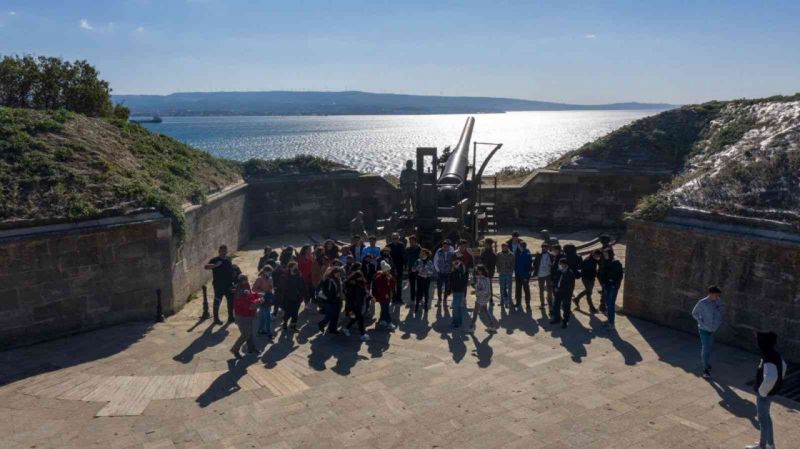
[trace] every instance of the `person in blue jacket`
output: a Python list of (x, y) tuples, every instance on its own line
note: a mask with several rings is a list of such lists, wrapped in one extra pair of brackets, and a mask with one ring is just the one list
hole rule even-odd
[(531, 275), (532, 263), (532, 256), (524, 241), (520, 241), (519, 246), (515, 253), (515, 291), (516, 307), (521, 309), (521, 302), (522, 292), (524, 290), (526, 307), (530, 308), (530, 292), (529, 283)]

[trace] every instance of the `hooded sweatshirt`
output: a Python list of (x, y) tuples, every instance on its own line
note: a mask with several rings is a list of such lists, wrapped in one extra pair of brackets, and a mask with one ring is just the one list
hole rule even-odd
[(762, 358), (759, 364), (757, 372), (755, 387), (757, 394), (761, 397), (765, 397), (772, 396), (779, 393), (782, 385), (783, 379), (786, 373), (787, 365), (775, 348), (777, 341), (777, 335), (772, 332), (759, 332), (757, 336), (758, 345), (762, 352)]

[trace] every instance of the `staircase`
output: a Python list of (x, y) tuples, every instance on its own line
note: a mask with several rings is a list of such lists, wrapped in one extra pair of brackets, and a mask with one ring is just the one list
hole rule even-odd
[(487, 235), (492, 234), (497, 234), (498, 230), (498, 227), (495, 209), (495, 203), (482, 202), (477, 204), (478, 216), (478, 235), (480, 239)]

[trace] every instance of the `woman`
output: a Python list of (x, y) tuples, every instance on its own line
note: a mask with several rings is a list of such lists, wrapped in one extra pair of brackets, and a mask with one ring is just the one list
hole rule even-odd
[(489, 304), (493, 306), (493, 300), (492, 281), (494, 276), (497, 263), (497, 255), (494, 249), (494, 241), (487, 237), (484, 241), (484, 247), (479, 257), (480, 263), (486, 268), (489, 281), (490, 291)]
[(366, 278), (360, 270), (354, 270), (348, 277), (345, 283), (344, 289), (347, 304), (346, 309), (350, 311), (351, 316), (348, 322), (341, 331), (349, 337), (352, 325), (358, 323), (361, 341), (368, 341), (370, 337), (366, 334), (363, 311), (365, 302), (368, 295), (366, 285)]
[(323, 301), (325, 314), (324, 318), (318, 323), (319, 331), (323, 333), (327, 324), (328, 327), (328, 333), (336, 335), (341, 333), (337, 330), (339, 315), (343, 297), (343, 291), (341, 277), (343, 270), (339, 267), (330, 267), (326, 272), (323, 280), (321, 284), (319, 295)]
[(287, 273), (282, 277), (279, 289), (282, 293), (283, 306), (284, 312), (282, 328), (286, 330), (290, 324), (293, 331), (297, 330), (298, 311), (301, 304), (307, 293), (307, 287), (299, 271), (297, 262), (291, 261), (287, 266)]
[(394, 330), (397, 327), (391, 322), (390, 303), (391, 297), (395, 290), (395, 280), (392, 275), (392, 266), (385, 260), (381, 262), (381, 270), (376, 275), (373, 290), (373, 296), (378, 304), (381, 306), (380, 319), (378, 323), (378, 327)]
[(240, 351), (243, 344), (247, 343), (247, 353), (256, 353), (257, 349), (253, 337), (253, 322), (257, 308), (263, 301), (258, 295), (252, 292), (246, 275), (242, 274), (238, 276), (238, 281), (234, 301), (234, 312), (235, 322), (240, 332), (239, 336), (230, 350), (236, 359), (242, 358)]
[(253, 291), (261, 296), (263, 301), (259, 308), (259, 313), (258, 334), (265, 335), (271, 340), (273, 338), (271, 316), (271, 308), (274, 303), (274, 286), (272, 278), (273, 267), (267, 264), (262, 269), (253, 285)]
[(306, 292), (304, 296), (307, 300), (313, 297), (312, 275), (313, 269), (314, 259), (312, 255), (311, 246), (305, 245), (301, 247), (297, 257), (298, 270), (305, 284)]
[(288, 246), (283, 249), (280, 255), (279, 260), (282, 266), (287, 266), (294, 258), (294, 249), (292, 246)]
[(475, 331), (475, 327), (479, 314), (484, 314), (488, 321), (487, 332), (496, 332), (495, 319), (489, 311), (488, 306), (491, 296), (491, 290), (490, 281), (487, 268), (481, 264), (476, 267), (476, 300), (471, 325), (468, 331), (471, 333)]
[(424, 310), (429, 310), (430, 302), (430, 287), (431, 277), (434, 273), (434, 267), (430, 251), (426, 249), (422, 249), (419, 257), (411, 268), (412, 272), (416, 274), (417, 280), (416, 298), (414, 298), (414, 313), (417, 314), (420, 301), (424, 299)]
[(331, 263), (335, 260), (339, 260), (339, 249), (331, 239), (324, 241), (323, 246), (324, 256), (327, 258), (329, 263)]

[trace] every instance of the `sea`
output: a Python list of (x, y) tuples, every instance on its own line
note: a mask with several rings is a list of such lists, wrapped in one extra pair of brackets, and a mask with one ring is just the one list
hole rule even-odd
[[(421, 146), (442, 148), (456, 144), (468, 115), (447, 115), (302, 116), (245, 116), (163, 117), (163, 123), (143, 125), (152, 131), (167, 135), (217, 156), (242, 161), (252, 158), (272, 159), (289, 157), (300, 154), (310, 154), (340, 162), (364, 172), (398, 175), (406, 160), (415, 159), (415, 149)], [(660, 112), (652, 110), (599, 111), (542, 111), (477, 114), (472, 140), (483, 143), (503, 143), (502, 147), (487, 166), (486, 173), (490, 174), (505, 167), (524, 168), (539, 168), (562, 155), (633, 121)], [(477, 148), (477, 158), (479, 166), (494, 146), (480, 144)]]

